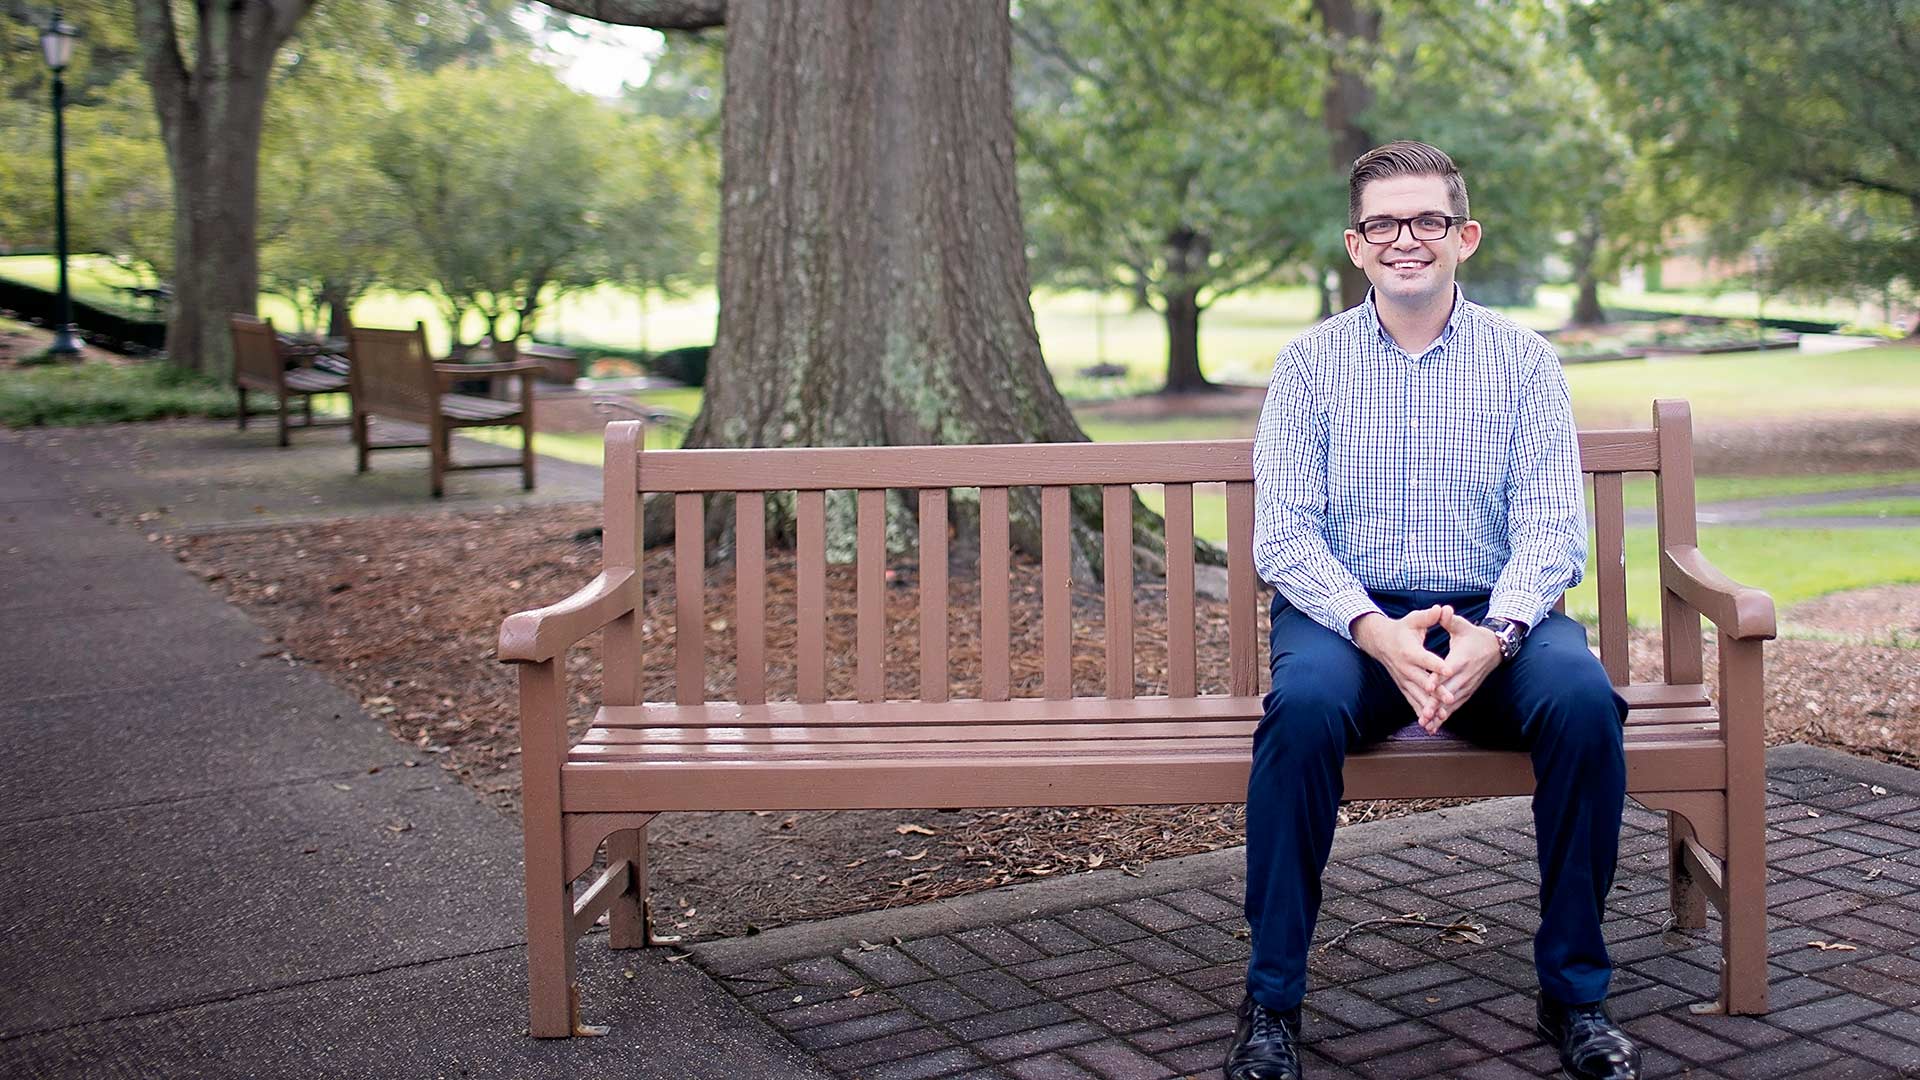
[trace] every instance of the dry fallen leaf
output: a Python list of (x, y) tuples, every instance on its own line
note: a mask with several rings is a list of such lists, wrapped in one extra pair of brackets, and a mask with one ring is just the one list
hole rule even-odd
[(929, 836), (936, 835), (935, 831), (915, 823), (907, 823), (896, 826), (896, 834), (905, 835), (913, 834)]
[(1104, 861), (1104, 855), (1097, 853), (1088, 857), (1087, 862), (1088, 869), (1096, 869), (1102, 865)]
[(866, 988), (863, 986), (853, 988), (847, 992), (846, 997), (851, 998), (857, 998), (864, 994)]
[(1822, 815), (1816, 810), (1809, 808), (1806, 812), (1806, 816), (1812, 818), (1817, 818)]
[(913, 855), (903, 857), (903, 861), (913, 862), (918, 861), (926, 857), (930, 849), (925, 849)]
[(1858, 951), (1855, 945), (1838, 942), (1830, 942), (1819, 940), (1807, 942), (1808, 947), (1814, 947), (1824, 951), (1838, 950), (1843, 951)]

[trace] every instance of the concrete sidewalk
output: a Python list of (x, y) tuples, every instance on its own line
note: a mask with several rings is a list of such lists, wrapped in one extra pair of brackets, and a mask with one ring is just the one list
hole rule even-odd
[[(667, 964), (662, 949), (639, 954), (584, 947), (581, 972), (588, 1000), (617, 1006), (612, 1037), (549, 1042), (527, 1039), (518, 829), (316, 674), (263, 656), (262, 632), (187, 573), (164, 550), (74, 504), (80, 484), (136, 510), (146, 486), (137, 471), (109, 480), (115, 432), (35, 433), (41, 450), (0, 432), (0, 807), (0, 1077), (645, 1077), (825, 1076), (800, 1052), (689, 964)], [(170, 441), (210, 438), (204, 426), (163, 426), (117, 437), (165, 455)], [(245, 452), (297, 473), (310, 456), (267, 446)], [(424, 472), (393, 466), (395, 455), (378, 462), (426, 504)], [(271, 471), (238, 461), (233, 468), (268, 475), (207, 492), (272, 485)], [(98, 465), (69, 474), (63, 460), (88, 456)]]

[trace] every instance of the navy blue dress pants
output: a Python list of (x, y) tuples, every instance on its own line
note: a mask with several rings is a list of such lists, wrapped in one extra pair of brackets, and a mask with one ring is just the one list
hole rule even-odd
[[(1536, 786), (1533, 809), (1541, 882), (1541, 921), (1533, 946), (1540, 986), (1553, 998), (1572, 1004), (1606, 997), (1612, 967), (1601, 931), (1604, 904), (1613, 882), (1625, 794), (1623, 726), (1627, 708), (1587, 645), (1585, 628), (1557, 612), (1532, 629), (1517, 656), (1499, 665), (1441, 729), (1481, 746), (1530, 751)], [(1291, 1009), (1304, 999), (1308, 954), (1342, 794), (1345, 755), (1415, 722), (1412, 710), (1382, 665), (1277, 596), (1272, 607), (1271, 652), (1272, 685), (1254, 741), (1247, 807), (1247, 918), (1252, 932), (1247, 993), (1271, 1009)], [(1488, 596), (1378, 591), (1372, 597), (1390, 618), (1437, 604), (1449, 604), (1471, 622), (1486, 615)], [(1448, 638), (1437, 628), (1426, 639), (1429, 649), (1444, 656)]]

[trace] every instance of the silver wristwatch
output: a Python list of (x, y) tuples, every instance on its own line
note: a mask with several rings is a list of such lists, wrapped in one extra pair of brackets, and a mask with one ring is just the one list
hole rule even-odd
[(1492, 631), (1499, 641), (1502, 660), (1510, 660), (1519, 652), (1529, 627), (1521, 622), (1497, 616), (1488, 616), (1480, 620), (1478, 625)]

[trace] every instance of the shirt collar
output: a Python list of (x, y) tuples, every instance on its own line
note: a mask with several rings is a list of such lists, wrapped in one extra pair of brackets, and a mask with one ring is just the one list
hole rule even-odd
[[(1453, 287), (1453, 300), (1448, 319), (1437, 341), (1439, 347), (1450, 344), (1464, 316), (1465, 301), (1459, 285), (1455, 283)], [(1369, 320), (1378, 338), (1389, 345), (1399, 348), (1380, 320), (1375, 302), (1375, 290), (1370, 287), (1363, 305)]]

